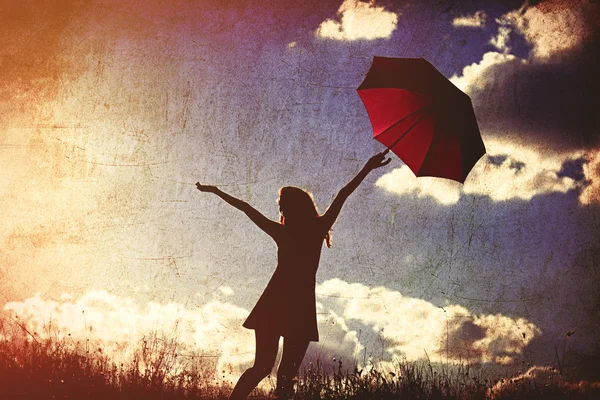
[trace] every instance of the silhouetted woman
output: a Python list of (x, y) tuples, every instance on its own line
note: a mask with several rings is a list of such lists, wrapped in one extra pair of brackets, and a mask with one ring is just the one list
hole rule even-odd
[(256, 344), (256, 352), (254, 365), (243, 373), (236, 385), (230, 399), (244, 399), (272, 369), (277, 355), (280, 335), (284, 338), (282, 359), (278, 368), (276, 395), (281, 399), (289, 397), (293, 392), (294, 379), (297, 373), (310, 341), (318, 341), (315, 293), (316, 274), (323, 242), (331, 248), (331, 229), (346, 199), (359, 185), (371, 170), (387, 165), (391, 159), (384, 160), (385, 154), (381, 153), (372, 157), (357, 175), (339, 192), (330, 206), (323, 215), (319, 215), (312, 196), (304, 190), (294, 187), (283, 187), (279, 192), (279, 202), (280, 219), (278, 223), (267, 218), (247, 203), (225, 193), (216, 187), (197, 183), (197, 187), (200, 191), (214, 193), (231, 205), (241, 210), (260, 228), (275, 240), (278, 248), (277, 254), (278, 262), (277, 267), (269, 283), (243, 326), (255, 330)]

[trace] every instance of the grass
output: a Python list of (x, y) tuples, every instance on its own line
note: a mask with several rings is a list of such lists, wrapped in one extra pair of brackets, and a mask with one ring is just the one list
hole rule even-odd
[[(216, 363), (198, 356), (180, 354), (181, 347), (177, 343), (155, 335), (143, 339), (126, 361), (116, 362), (99, 347), (92, 348), (90, 343), (47, 335), (42, 339), (34, 332), (30, 332), (17, 320), (0, 320), (0, 399), (17, 399), (129, 399), (227, 399), (232, 386), (215, 373)], [(384, 373), (373, 365), (348, 372), (340, 361), (335, 362), (333, 370), (324, 368), (323, 363), (319, 361), (304, 368), (299, 377), (294, 398), (299, 400), (328, 399), (455, 399), (459, 400), (496, 399), (600, 399), (600, 386), (563, 383), (542, 384), (526, 379), (507, 381), (505, 385), (495, 386), (498, 382), (472, 373), (467, 366), (457, 365), (450, 369), (435, 369), (429, 362), (414, 363), (398, 361), (391, 372)], [(268, 399), (273, 397), (268, 390), (256, 391), (251, 396), (255, 399)]]
[(320, 365), (312, 366), (304, 370), (297, 386), (297, 399), (304, 399), (420, 399), (484, 399), (487, 391), (486, 381), (481, 380), (477, 377), (471, 377), (460, 367), (452, 373), (438, 373), (428, 364), (416, 362), (412, 363), (399, 361), (395, 365), (394, 371), (383, 373), (373, 366), (360, 370), (355, 368), (352, 373), (344, 372), (341, 360), (333, 374), (323, 373)]
[(177, 353), (178, 344), (155, 335), (143, 339), (126, 362), (116, 362), (99, 347), (92, 347), (89, 341), (82, 342), (65, 338), (61, 339), (49, 337), (41, 338), (34, 332), (30, 332), (18, 321), (0, 320), (0, 399), (7, 399), (143, 399), (227, 399), (231, 389), (226, 382), (217, 382), (214, 372), (215, 365), (208, 360), (195, 357), (186, 358)]

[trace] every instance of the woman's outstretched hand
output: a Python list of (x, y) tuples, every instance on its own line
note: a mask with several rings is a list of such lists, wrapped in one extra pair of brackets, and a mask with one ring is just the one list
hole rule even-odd
[(196, 184), (197, 189), (202, 192), (205, 192), (214, 193), (218, 190), (216, 186), (207, 185), (203, 185), (198, 182)]
[(370, 170), (371, 170), (382, 167), (390, 163), (391, 162), (391, 158), (385, 159), (386, 156), (388, 152), (387, 150), (385, 151), (377, 154), (371, 157), (368, 161), (366, 165)]

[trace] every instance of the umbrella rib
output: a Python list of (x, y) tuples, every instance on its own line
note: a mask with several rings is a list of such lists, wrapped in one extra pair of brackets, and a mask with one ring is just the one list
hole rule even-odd
[(393, 127), (407, 118), (420, 112), (423, 112), (419, 119), (412, 124), (399, 138), (395, 140), (393, 144), (387, 147), (385, 154), (387, 154), (393, 147), (397, 145), (399, 141), (409, 133), (420, 121), (424, 119), (427, 114), (432, 110), (425, 107), (407, 115), (389, 127), (387, 130)]

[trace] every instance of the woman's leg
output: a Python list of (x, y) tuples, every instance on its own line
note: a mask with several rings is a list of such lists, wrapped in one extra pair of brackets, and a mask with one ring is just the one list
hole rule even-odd
[(281, 399), (289, 398), (293, 393), (294, 378), (295, 378), (307, 350), (309, 344), (308, 340), (284, 337), (283, 353), (277, 374), (277, 386), (275, 394)]
[(266, 331), (255, 330), (256, 344), (256, 352), (254, 365), (243, 373), (236, 385), (230, 397), (230, 400), (246, 399), (251, 392), (258, 384), (265, 377), (271, 372), (277, 355), (279, 343), (279, 335)]

